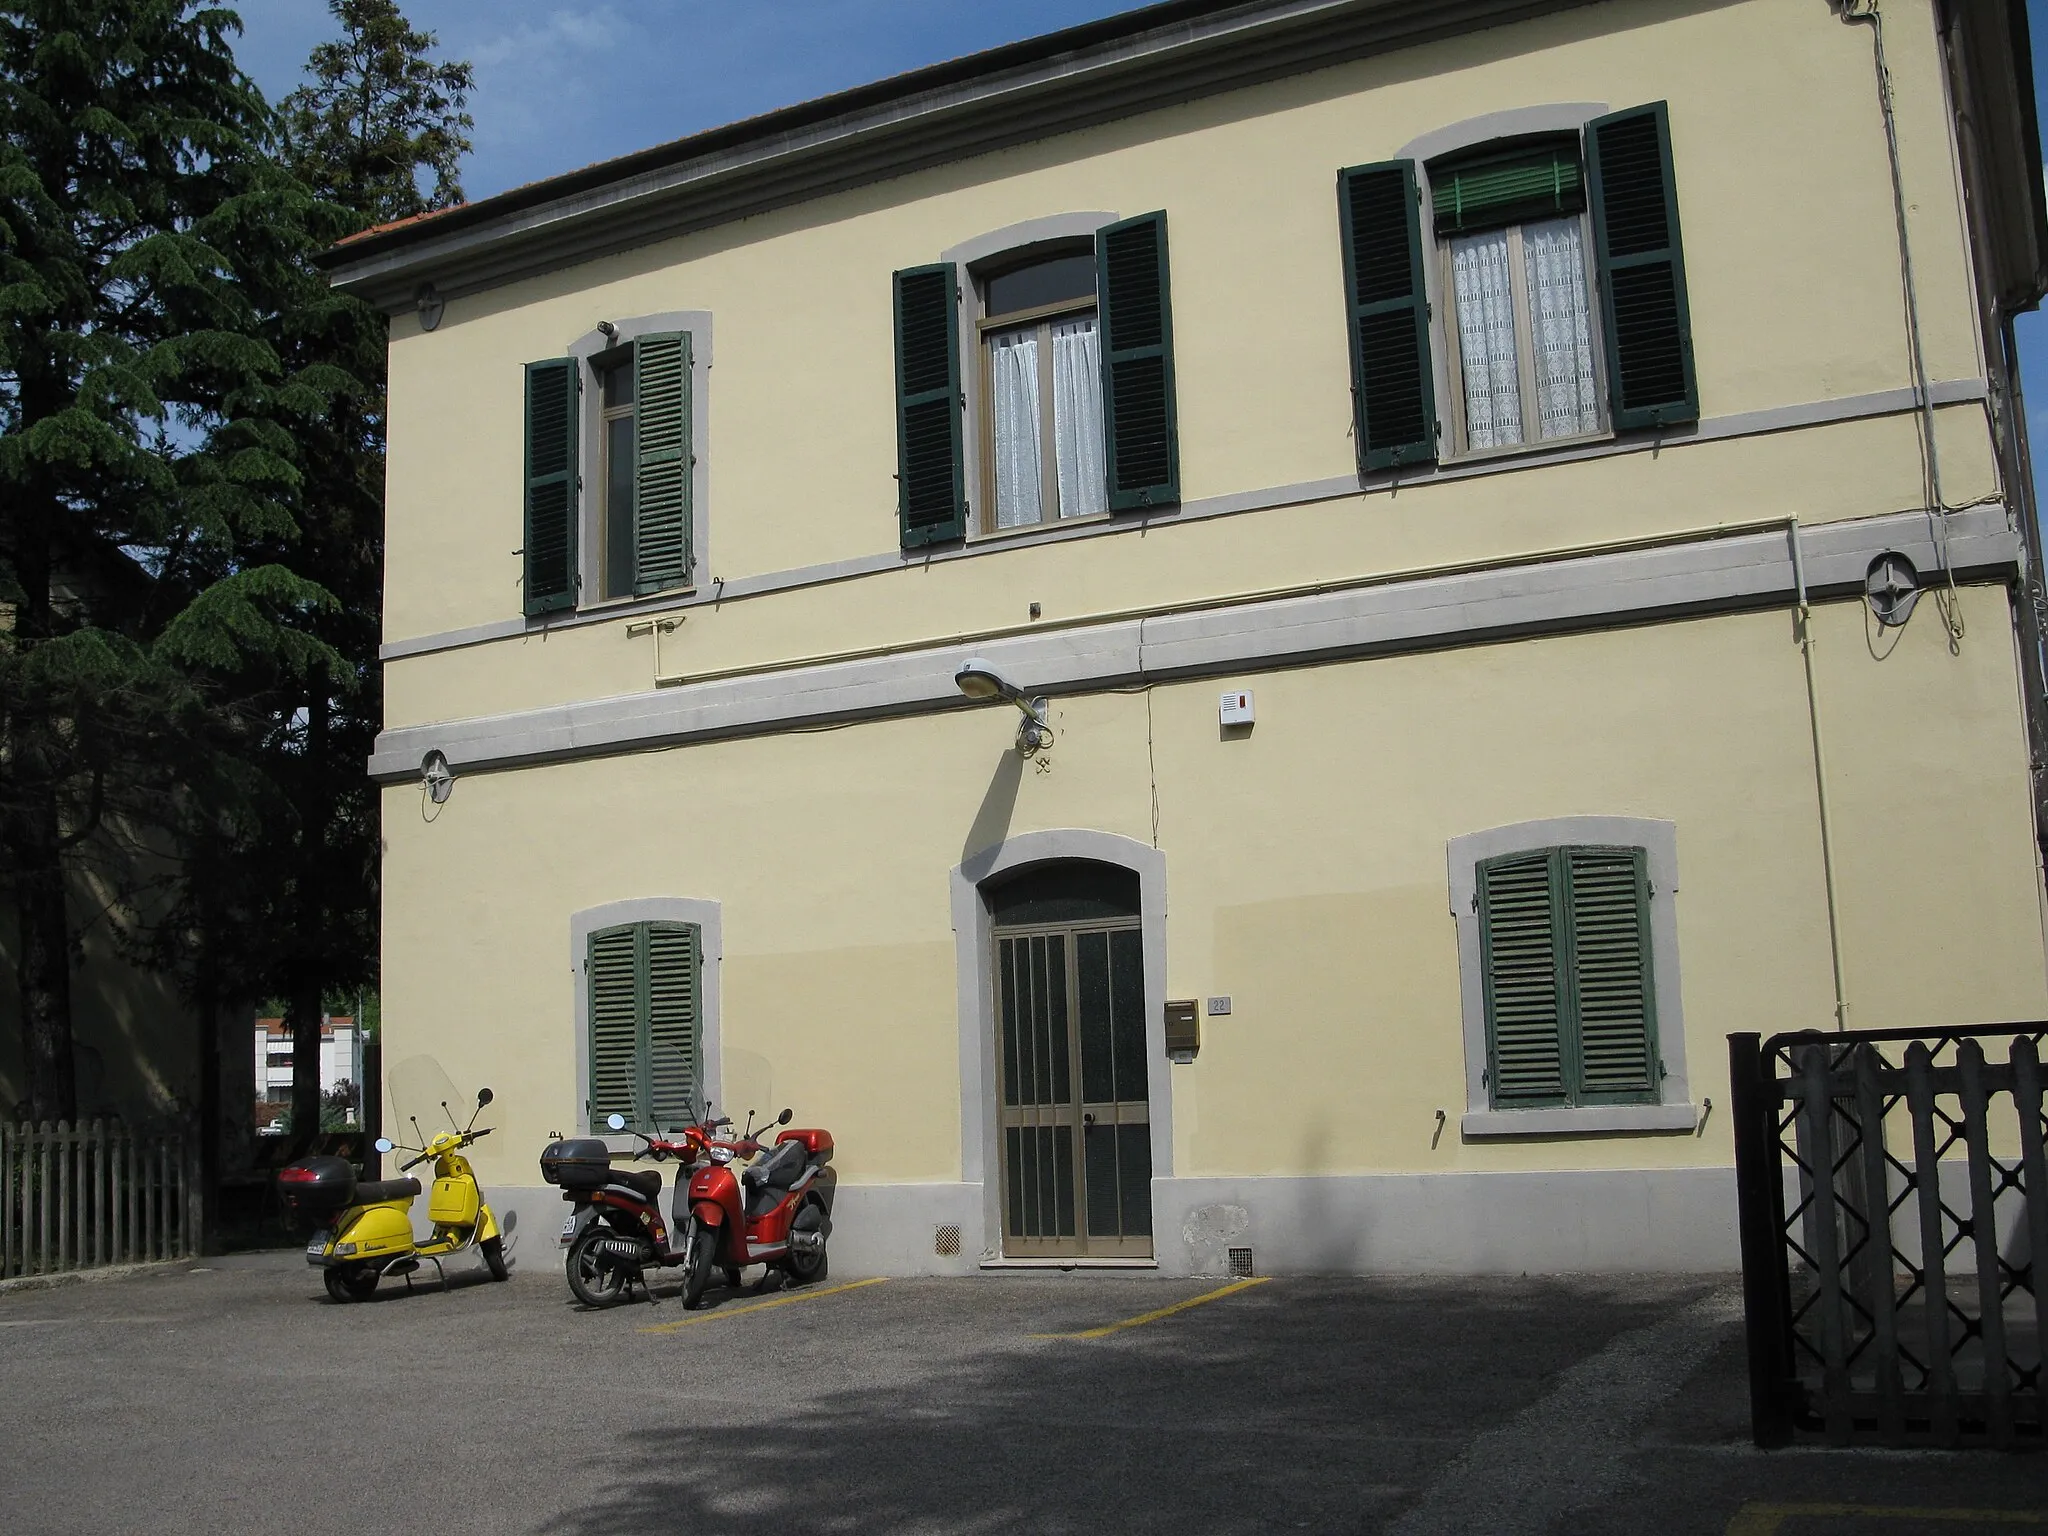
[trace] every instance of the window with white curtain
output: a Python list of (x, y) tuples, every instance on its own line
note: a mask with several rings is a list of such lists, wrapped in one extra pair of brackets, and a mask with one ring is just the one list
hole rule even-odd
[(1458, 451), (1485, 452), (1593, 435), (1604, 431), (1588, 253), (1590, 237), (1577, 147), (1553, 139), (1487, 147), (1429, 167), (1447, 322), (1453, 417)]
[(1104, 445), (1100, 339), (1096, 309), (1095, 258), (1091, 247), (1046, 254), (978, 276), (981, 300), (984, 496), (982, 532), (1002, 531), (1104, 513), (1108, 509)]

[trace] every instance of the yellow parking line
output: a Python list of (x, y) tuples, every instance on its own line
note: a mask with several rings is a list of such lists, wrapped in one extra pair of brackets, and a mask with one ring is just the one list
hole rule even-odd
[(1149, 1312), (1104, 1326), (1079, 1332), (1029, 1335), (1036, 1339), (1092, 1340), (1157, 1321), (1194, 1307), (1213, 1301), (1264, 1283), (1270, 1277), (1257, 1277), (1239, 1280), (1207, 1293)]
[(1800, 1516), (1887, 1519), (1917, 1519), (1930, 1521), (2035, 1526), (2048, 1526), (2048, 1512), (1986, 1509), (1889, 1507), (1841, 1503), (1780, 1504), (1744, 1504), (1727, 1530), (1726, 1536), (1776, 1536), (1784, 1520)]
[(872, 1277), (816, 1290), (799, 1290), (740, 1306), (726, 1306), (710, 1311), (691, 1314), (675, 1321), (644, 1327), (637, 1331), (653, 1334), (669, 1333), (687, 1327), (833, 1295), (882, 1283), (888, 1277)]

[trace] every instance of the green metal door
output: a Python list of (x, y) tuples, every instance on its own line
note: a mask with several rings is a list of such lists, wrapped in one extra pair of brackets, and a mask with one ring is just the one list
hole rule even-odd
[(1141, 933), (1135, 920), (998, 929), (995, 934), (1004, 1253), (1016, 1257), (1151, 1258), (1151, 1163)]

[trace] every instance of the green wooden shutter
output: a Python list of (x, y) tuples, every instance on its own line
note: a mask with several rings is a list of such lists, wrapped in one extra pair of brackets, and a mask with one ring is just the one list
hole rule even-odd
[(894, 301), (899, 462), (899, 515), (901, 546), (907, 549), (964, 537), (966, 524), (962, 444), (962, 396), (957, 322), (958, 282), (955, 265), (944, 263), (895, 272)]
[(1574, 1040), (1569, 1054), (1575, 1058), (1575, 1103), (1655, 1102), (1659, 1092), (1649, 921), (1649, 892), (1645, 853), (1639, 848), (1560, 849), (1560, 863), (1567, 887), (1570, 939), (1568, 947)]
[(1361, 472), (1435, 460), (1437, 427), (1429, 335), (1430, 317), (1424, 276), (1419, 198), (1413, 161), (1394, 161), (1349, 168), (1339, 173), (1339, 188), (1356, 447)]
[(646, 1076), (651, 1129), (672, 1130), (697, 1119), (700, 1082), (700, 979), (699, 930), (695, 925), (668, 923), (646, 924)]
[(1098, 292), (1101, 315), (1105, 446), (1110, 510), (1178, 505), (1180, 498), (1176, 407), (1166, 213), (1160, 211), (1101, 227), (1097, 233)]
[(646, 594), (688, 585), (693, 574), (692, 527), (693, 442), (692, 435), (692, 339), (688, 333), (659, 333), (635, 340), (635, 593)]
[(1659, 102), (1593, 120), (1587, 127), (1586, 144), (1612, 419), (1617, 431), (1697, 421), (1698, 400), (1666, 104)]
[(638, 1099), (641, 973), (639, 924), (593, 932), (588, 941), (586, 967), (589, 1002), (588, 1076), (589, 1088), (588, 1119), (590, 1130), (602, 1132), (607, 1115), (619, 1112), (631, 1126), (642, 1120)]
[(577, 448), (581, 369), (575, 359), (555, 359), (525, 365), (524, 609), (529, 616), (574, 606), (576, 595), (576, 516), (579, 476)]
[(1477, 870), (1491, 1103), (1500, 1108), (1538, 1107), (1568, 1102), (1563, 1030), (1566, 1012), (1565, 980), (1558, 954), (1563, 925), (1552, 853), (1548, 850), (1486, 859)]

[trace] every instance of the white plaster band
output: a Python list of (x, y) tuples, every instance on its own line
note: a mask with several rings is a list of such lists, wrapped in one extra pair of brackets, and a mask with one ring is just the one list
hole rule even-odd
[[(1127, 620), (977, 643), (977, 651), (1007, 676), (1027, 679), (1034, 690), (1063, 693), (1398, 652), (1757, 607), (1791, 600), (1795, 579), (1787, 530), (1771, 530)], [(963, 651), (951, 642), (875, 657), (756, 673), (517, 713), (386, 730), (368, 765), (373, 778), (393, 784), (416, 777), (424, 754), (439, 749), (458, 772), (602, 755), (829, 723), (968, 707), (953, 679)], [(1925, 572), (1938, 567), (1926, 515), (1913, 513), (1814, 526), (1802, 533), (1808, 585), (1817, 594), (1860, 592), (1870, 560), (1887, 549), (1901, 551)], [(1948, 559), (1959, 577), (2009, 579), (2020, 571), (2023, 544), (1998, 505), (1951, 516)]]

